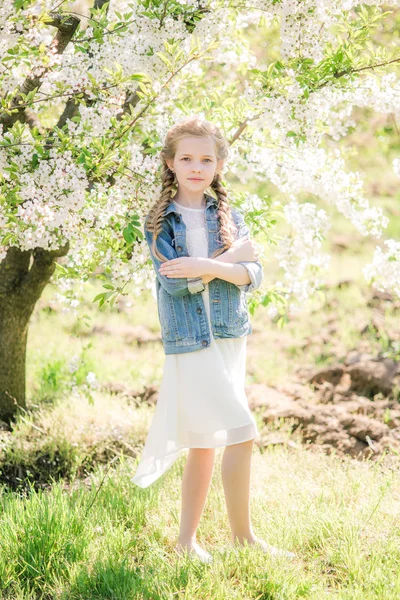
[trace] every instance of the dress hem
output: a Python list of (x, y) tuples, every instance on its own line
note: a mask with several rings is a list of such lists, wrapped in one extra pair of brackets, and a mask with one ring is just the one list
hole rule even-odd
[[(149, 486), (166, 472), (173, 464), (182, 452), (184, 450), (188, 450), (191, 448), (198, 448), (209, 449), (216, 448), (238, 444), (258, 438), (261, 435), (256, 427), (255, 433), (239, 441), (228, 442), (224, 441), (218, 442), (213, 446), (185, 445), (177, 446), (174, 451), (157, 458), (153, 456), (151, 458), (151, 462), (152, 462), (162, 459), (169, 459), (164, 465), (160, 471), (160, 469), (156, 469), (151, 472), (148, 472), (141, 476), (134, 475), (130, 480), (141, 488), (146, 488)], [(146, 460), (143, 456), (141, 462), (141, 466), (145, 466)]]

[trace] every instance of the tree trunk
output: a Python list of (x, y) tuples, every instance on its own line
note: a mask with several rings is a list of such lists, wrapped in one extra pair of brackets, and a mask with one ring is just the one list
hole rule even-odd
[(56, 250), (49, 251), (39, 248), (28, 251), (22, 251), (16, 247), (10, 247), (6, 257), (0, 264), (0, 419), (9, 423), (13, 420), (20, 410), (26, 408), (26, 347), (29, 321), (36, 304), (55, 269), (55, 258), (66, 255), (69, 249), (69, 241), (65, 246)]
[(18, 306), (13, 306), (13, 299), (11, 295), (0, 303), (0, 418), (8, 423), (12, 420), (19, 407), (25, 408), (26, 404), (25, 387), (25, 372), (28, 319)]

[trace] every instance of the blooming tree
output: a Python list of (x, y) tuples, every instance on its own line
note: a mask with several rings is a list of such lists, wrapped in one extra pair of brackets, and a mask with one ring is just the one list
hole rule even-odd
[[(300, 202), (302, 192), (320, 198), (348, 218), (361, 234), (380, 238), (389, 221), (381, 209), (368, 204), (360, 174), (348, 171), (338, 143), (354, 126), (352, 107), (367, 107), (396, 115), (400, 112), (400, 85), (395, 71), (400, 60), (394, 45), (382, 44), (373, 34), (386, 19), (398, 19), (398, 1), (356, 3), (352, 0), (151, 0), (96, 0), (92, 9), (58, 0), (0, 0), (0, 337), (0, 412), (6, 420), (25, 404), (25, 360), (27, 327), (35, 304), (48, 282), (58, 283), (58, 299), (74, 306), (79, 302), (72, 285), (94, 275), (108, 279), (96, 301), (113, 303), (120, 293), (138, 294), (153, 286), (153, 273), (142, 230), (143, 218), (160, 189), (158, 153), (169, 126), (193, 111), (217, 123), (230, 141), (231, 155), (225, 169), (249, 189), (240, 193), (226, 181), (232, 203), (242, 209), (255, 234), (263, 230), (273, 244), (284, 275), (271, 289), (260, 288), (249, 301), (252, 312), (259, 302), (273, 315), (292, 311), (319, 290), (330, 258), (319, 251), (330, 225), (328, 213), (311, 201)], [(377, 287), (400, 294), (399, 242), (386, 240), (386, 250), (378, 245), (372, 262), (365, 270), (365, 277)], [(279, 193), (276, 198), (258, 197), (251, 188), (255, 182), (272, 182)], [(291, 231), (278, 239), (273, 230), (278, 214), (284, 215)]]

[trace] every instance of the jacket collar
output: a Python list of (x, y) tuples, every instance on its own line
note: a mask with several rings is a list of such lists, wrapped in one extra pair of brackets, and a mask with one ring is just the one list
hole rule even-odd
[[(210, 207), (209, 206), (213, 204), (218, 207), (218, 202), (215, 198), (208, 194), (205, 194), (206, 202), (206, 209)], [(166, 215), (170, 213), (170, 212), (174, 212), (178, 214), (178, 210), (176, 210), (174, 203), (173, 204), (172, 199), (170, 203), (167, 207), (164, 212), (164, 215)]]

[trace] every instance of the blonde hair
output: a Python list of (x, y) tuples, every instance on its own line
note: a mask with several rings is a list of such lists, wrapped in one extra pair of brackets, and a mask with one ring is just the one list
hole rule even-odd
[[(217, 160), (225, 159), (228, 155), (228, 143), (221, 133), (217, 126), (197, 116), (189, 116), (172, 127), (167, 133), (164, 145), (160, 153), (162, 164), (162, 171), (161, 176), (162, 188), (159, 198), (154, 202), (149, 211), (147, 221), (147, 230), (153, 233), (152, 252), (161, 261), (167, 260), (157, 248), (156, 241), (162, 229), (162, 223), (165, 217), (164, 212), (173, 199), (172, 193), (177, 184), (176, 175), (168, 166), (166, 161), (175, 157), (178, 140), (188, 136), (196, 136), (200, 137), (211, 136), (214, 142)], [(223, 246), (215, 251), (211, 258), (215, 257), (227, 250), (236, 239), (236, 229), (227, 200), (227, 193), (221, 182), (220, 173), (216, 173), (210, 187), (216, 193), (217, 205), (217, 216), (219, 223), (219, 233)]]

